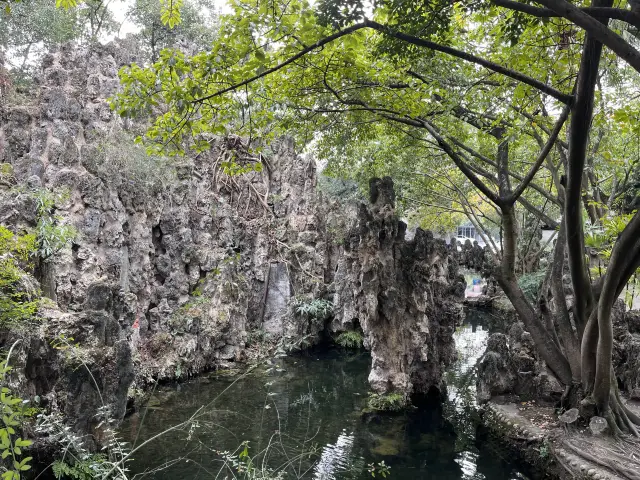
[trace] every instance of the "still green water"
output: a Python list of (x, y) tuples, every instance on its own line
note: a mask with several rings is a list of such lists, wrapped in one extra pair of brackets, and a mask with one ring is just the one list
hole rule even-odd
[(511, 480), (525, 478), (502, 450), (484, 436), (477, 437), (478, 421), (475, 414), (473, 396), (473, 365), (484, 349), (487, 333), (482, 327), (467, 323), (456, 334), (460, 360), (447, 374), (448, 390), (447, 400), (406, 414), (363, 416), (361, 412), (366, 403), (370, 358), (366, 352), (353, 353), (332, 349), (275, 360), (271, 367), (241, 378), (213, 375), (158, 391), (150, 407), (128, 418), (120, 431), (124, 437), (138, 444), (169, 427), (184, 421), (199, 411), (195, 422), (152, 441), (137, 452), (129, 468), (140, 478), (193, 480), (198, 479), (243, 478), (231, 464), (244, 449), (243, 442), (248, 441), (248, 453), (258, 470), (274, 469), (286, 473), (283, 478), (299, 478), (320, 480), (372, 478), (367, 466), (384, 461), (390, 468), (388, 480), (422, 479), (454, 480), (463, 479)]

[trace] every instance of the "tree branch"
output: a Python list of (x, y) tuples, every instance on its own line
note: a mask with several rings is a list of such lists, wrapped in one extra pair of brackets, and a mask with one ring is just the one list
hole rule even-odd
[(572, 96), (565, 94), (554, 88), (540, 81), (516, 71), (507, 68), (495, 63), (468, 53), (418, 37), (400, 32), (395, 31), (390, 27), (371, 20), (365, 19), (364, 24), (368, 27), (390, 36), (411, 44), (437, 51), (480, 65), (486, 68), (529, 85), (544, 93), (548, 94), (563, 103), (568, 104), (572, 103)]
[(495, 204), (499, 205), (501, 200), (498, 195), (494, 192), (481, 180), (473, 172), (466, 164), (460, 156), (455, 152), (451, 146), (438, 132), (435, 127), (423, 119), (422, 123), (424, 127), (431, 135), (445, 152), (452, 159), (455, 164), (468, 179), (486, 196)]
[[(449, 136), (449, 140), (478, 159), (491, 166), (497, 169), (497, 163), (456, 139)], [(556, 205), (560, 205), (559, 200), (536, 183), (530, 182), (531, 188), (537, 191), (541, 195)], [(523, 181), (523, 177), (516, 173), (509, 171), (510, 176), (519, 181)], [(553, 223), (557, 225), (557, 221)]]
[[(640, 29), (640, 15), (628, 10), (616, 8), (598, 7), (582, 7), (581, 11), (595, 18), (611, 19), (622, 20)], [(534, 16), (544, 18), (563, 17), (550, 8), (541, 8), (511, 0), (491, 0), (494, 4), (508, 9), (522, 12)]]
[(544, 147), (540, 153), (536, 161), (528, 173), (520, 183), (511, 196), (510, 200), (513, 204), (517, 199), (522, 194), (534, 177), (554, 145), (571, 110), (569, 106), (566, 106), (563, 111), (548, 139)]
[(609, 48), (637, 71), (640, 72), (640, 53), (620, 36), (611, 30), (604, 24), (591, 16), (572, 4), (564, 0), (535, 0), (546, 6), (565, 18), (570, 20), (590, 34), (593, 39), (597, 40)]
[(301, 50), (299, 52), (273, 67), (242, 81), (208, 95), (193, 100), (194, 103), (200, 103), (204, 101), (224, 94), (235, 90), (243, 86), (247, 85), (276, 72), (306, 55), (311, 52), (340, 38), (362, 29), (366, 27), (365, 23), (357, 23), (328, 36)]

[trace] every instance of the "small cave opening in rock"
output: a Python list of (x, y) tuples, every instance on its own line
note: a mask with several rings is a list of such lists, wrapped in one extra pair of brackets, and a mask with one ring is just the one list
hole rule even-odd
[(122, 225), (123, 234), (125, 238), (125, 244), (128, 244), (128, 240), (130, 236), (130, 225), (128, 221), (125, 221)]
[(411, 395), (411, 403), (415, 406), (419, 408), (427, 409), (442, 408), (442, 404), (445, 398), (446, 392), (442, 390), (436, 386), (431, 385), (426, 393), (415, 393)]
[(163, 244), (162, 239), (163, 241), (163, 233), (159, 224), (152, 228), (152, 240), (155, 250), (155, 255), (161, 255), (166, 253), (166, 249)]
[(152, 328), (150, 311), (159, 306), (154, 302), (150, 302), (144, 314), (144, 318), (148, 321), (148, 329), (151, 330)]
[(73, 262), (79, 265), (84, 261), (80, 257), (79, 259), (78, 254), (80, 250), (80, 245), (76, 243), (72, 243), (71, 246)]

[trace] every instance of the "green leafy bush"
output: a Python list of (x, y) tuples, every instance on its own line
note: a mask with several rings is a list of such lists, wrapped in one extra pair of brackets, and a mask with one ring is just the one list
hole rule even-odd
[(37, 220), (36, 230), (37, 252), (39, 259), (45, 262), (49, 260), (77, 236), (77, 230), (71, 225), (65, 224), (61, 215), (55, 213), (56, 205), (67, 200), (70, 197), (68, 191), (52, 191), (45, 189), (41, 189), (34, 192), (37, 208)]
[(396, 393), (380, 394), (374, 393), (370, 393), (367, 403), (368, 409), (374, 411), (398, 412), (404, 410), (407, 406), (406, 398), (402, 394)]
[(340, 333), (336, 338), (334, 342), (344, 348), (355, 349), (362, 348), (363, 344), (363, 337), (361, 333), (357, 331), (348, 331)]
[(109, 465), (104, 454), (91, 454), (88, 458), (84, 459), (70, 457), (69, 461), (57, 460), (53, 462), (52, 468), (55, 478), (59, 479), (82, 480), (95, 480), (100, 472), (106, 473), (106, 469)]
[(324, 318), (332, 312), (334, 306), (332, 302), (322, 299), (315, 299), (309, 302), (300, 302), (295, 306), (296, 313), (315, 319)]
[(544, 280), (546, 273), (543, 269), (539, 271), (522, 275), (518, 280), (518, 284), (524, 293), (530, 301), (534, 301), (537, 299), (542, 283)]
[(23, 472), (27, 471), (32, 467), (28, 464), (33, 457), (23, 455), (23, 449), (32, 445), (31, 441), (19, 437), (17, 431), (21, 426), (25, 419), (31, 415), (32, 409), (27, 408), (26, 403), (21, 398), (15, 397), (7, 386), (7, 376), (11, 369), (8, 363), (14, 344), (9, 351), (7, 359), (0, 368), (0, 415), (2, 419), (0, 425), (0, 456), (6, 469), (1, 476), (2, 480), (20, 480)]
[(26, 276), (25, 269), (32, 268), (36, 250), (36, 238), (34, 234), (17, 235), (0, 225), (0, 326), (16, 326), (33, 317), (38, 308), (38, 300), (34, 296), (34, 292), (23, 282)]

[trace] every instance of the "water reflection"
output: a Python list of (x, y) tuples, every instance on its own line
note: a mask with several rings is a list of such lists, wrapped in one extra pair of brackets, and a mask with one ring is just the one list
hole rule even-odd
[(142, 477), (147, 472), (168, 462), (177, 462), (166, 468), (146, 474), (147, 478), (187, 480), (230, 477), (243, 449), (242, 442), (248, 440), (248, 454), (253, 457), (252, 467), (288, 472), (286, 478), (302, 478), (318, 480), (359, 480), (371, 477), (367, 465), (384, 460), (391, 468), (389, 478), (393, 480), (415, 479), (452, 480), (468, 479), (511, 480), (522, 477), (510, 460), (497, 446), (477, 435), (478, 420), (474, 406), (474, 364), (483, 350), (488, 335), (478, 319), (470, 318), (470, 322), (455, 333), (460, 352), (458, 360), (447, 376), (448, 402), (397, 416), (361, 416), (368, 389), (367, 380), (370, 358), (366, 353), (348, 354), (335, 350), (279, 360), (271, 369), (253, 374), (239, 380), (219, 375), (183, 384), (180, 389), (165, 389), (157, 395), (154, 406), (129, 418), (122, 429), (123, 435), (132, 439), (139, 433), (139, 442), (170, 426), (185, 420), (203, 405), (212, 404), (198, 418), (197, 425), (164, 436), (141, 449), (130, 467)]
[(355, 438), (354, 434), (347, 434), (343, 431), (338, 437), (337, 441), (333, 444), (329, 444), (323, 447), (320, 459), (314, 468), (314, 474), (313, 478), (317, 480), (328, 480), (335, 479), (337, 473), (349, 470)]

